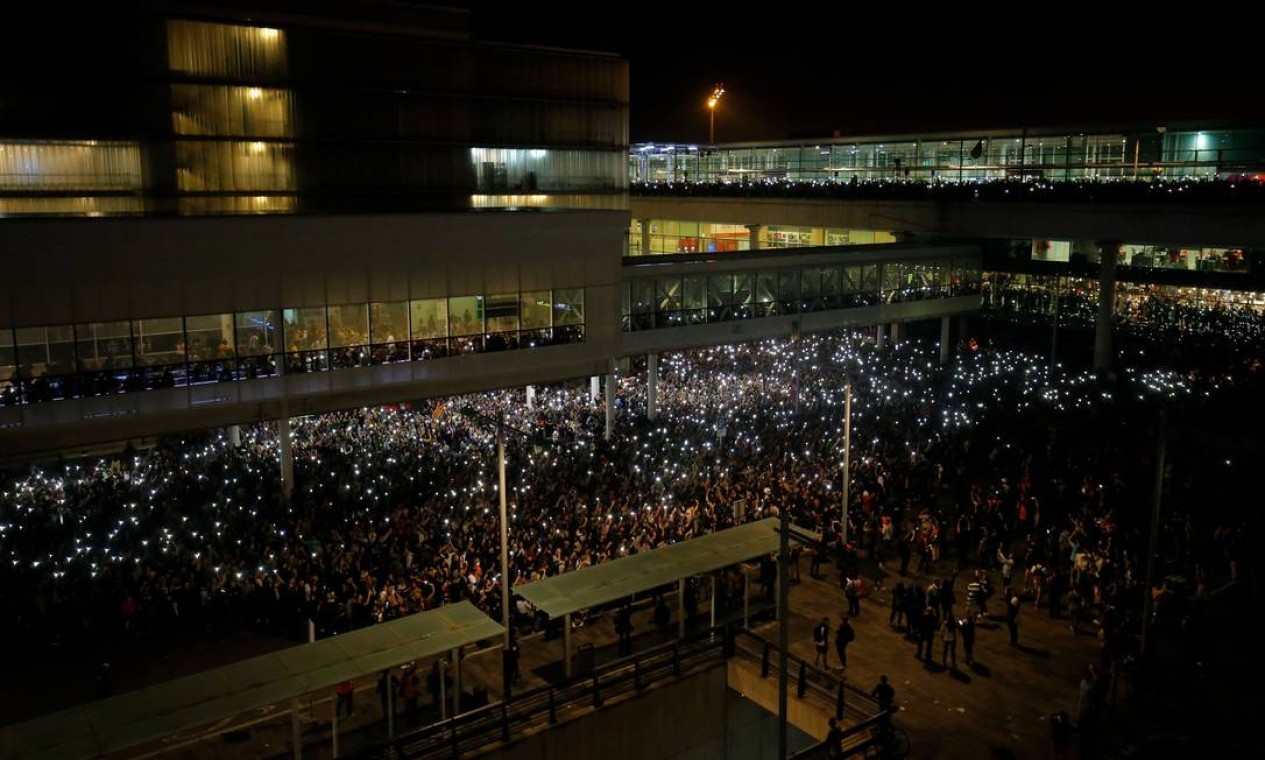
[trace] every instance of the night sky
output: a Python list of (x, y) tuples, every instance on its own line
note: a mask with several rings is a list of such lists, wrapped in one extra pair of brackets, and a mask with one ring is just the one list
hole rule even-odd
[[(932, 14), (913, 6), (837, 4), (845, 11), (822, 12), (823, 4), (778, 3), (757, 16), (734, 4), (650, 3), (573, 6), (469, 2), (476, 38), (563, 46), (617, 52), (631, 60), (631, 141), (706, 141), (709, 121), (704, 102), (714, 83), (723, 81), (727, 91), (716, 117), (717, 142), (816, 136), (1013, 127), (1171, 124), (1194, 118), (1265, 124), (1265, 103), (1246, 75), (1260, 67), (1247, 47), (1209, 38), (1187, 45), (1155, 36), (1139, 25), (1126, 33), (1083, 9), (1036, 6), (1002, 15), (990, 9), (973, 12), (968, 5), (950, 5)], [(908, 14), (925, 17), (904, 32)], [(1026, 34), (1019, 25), (1037, 29)]]

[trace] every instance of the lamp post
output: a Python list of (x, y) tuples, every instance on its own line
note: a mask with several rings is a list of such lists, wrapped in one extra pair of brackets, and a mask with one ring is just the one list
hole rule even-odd
[(718, 104), (725, 91), (722, 84), (717, 84), (713, 90), (707, 101), (707, 106), (709, 110), (709, 145), (714, 143), (714, 131), (715, 111)]

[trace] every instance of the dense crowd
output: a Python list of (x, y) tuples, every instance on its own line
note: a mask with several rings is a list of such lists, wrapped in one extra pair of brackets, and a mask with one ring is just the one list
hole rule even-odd
[(714, 181), (633, 183), (629, 189), (633, 195), (670, 196), (792, 198), (818, 198), (847, 200), (950, 201), (1094, 203), (1258, 204), (1265, 200), (1265, 182), (1240, 179), (1185, 179), (1138, 181), (1129, 178), (1050, 180), (1040, 179), (999, 179), (956, 181), (954, 176), (931, 179), (900, 178), (841, 181), (772, 179), (734, 182)]
[[(1022, 568), (1042, 564), (1102, 607), (1140, 595), (1139, 551), (1146, 534), (1153, 448), (1138, 444), (1159, 400), (1178, 406), (1204, 399), (1214, 386), (1165, 372), (1126, 372), (1113, 388), (1073, 375), (1050, 388), (1041, 358), (990, 349), (965, 352), (949, 370), (933, 366), (934, 351), (910, 342), (882, 352), (851, 335), (749, 344), (667, 355), (661, 363), (660, 417), (646, 420), (644, 376), (633, 372), (619, 382), (615, 435), (605, 442), (602, 403), (577, 386), (540, 388), (533, 409), (514, 391), (446, 399), (426, 408), (390, 407), (303, 418), (294, 422), (294, 493), (288, 506), (281, 500), (276, 427), (247, 427), (235, 447), (226, 432), (166, 440), (153, 448), (101, 459), (30, 468), (0, 484), (0, 575), (10, 619), (6, 636), (77, 646), (118, 635), (141, 636), (172, 629), (224, 631), (232, 626), (303, 638), (310, 619), (321, 636), (465, 599), (500, 617), (495, 428), (483, 420), (506, 419), (512, 579), (516, 585), (734, 525), (738, 501), (749, 520), (787, 509), (798, 523), (823, 533), (825, 552), (838, 543), (844, 377), (854, 384), (850, 536), (875, 557), (958, 555), (964, 567), (989, 567), (1017, 545)], [(1216, 449), (1204, 446), (1174, 460), (1174, 497), (1164, 519), (1164, 577), (1226, 577), (1241, 548), (1245, 503), (1219, 498), (1233, 465), (1204, 462)]]

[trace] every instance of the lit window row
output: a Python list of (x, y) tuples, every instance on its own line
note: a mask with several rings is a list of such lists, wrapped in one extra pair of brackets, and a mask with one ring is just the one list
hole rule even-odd
[(64, 325), (0, 329), (0, 404), (34, 402), (337, 369), (583, 342), (585, 323), (583, 288), (393, 301)]

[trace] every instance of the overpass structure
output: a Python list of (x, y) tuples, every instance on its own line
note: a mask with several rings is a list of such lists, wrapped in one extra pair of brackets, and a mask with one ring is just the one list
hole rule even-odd
[[(17, 360), (0, 382), (0, 456), (20, 456), (179, 432), (494, 389), (613, 374), (616, 361), (631, 356), (846, 327), (948, 318), (978, 310), (981, 250), (972, 244), (854, 246), (666, 260), (618, 256), (615, 242), (628, 217), (618, 212), (557, 212), (545, 229), (530, 215), (434, 214), (363, 219), (325, 216), (252, 219), (17, 221), (0, 226), (0, 245), (38, 253), (6, 285), (21, 327), (0, 327), (0, 343), (16, 344)], [(350, 257), (343, 254), (352, 236), (373, 255)], [(559, 257), (559, 234), (584, 254)], [(233, 253), (210, 258), (201, 254), (208, 247)], [(56, 302), (49, 295), (68, 289), (73, 298)], [(613, 418), (614, 392), (607, 392), (608, 419)]]

